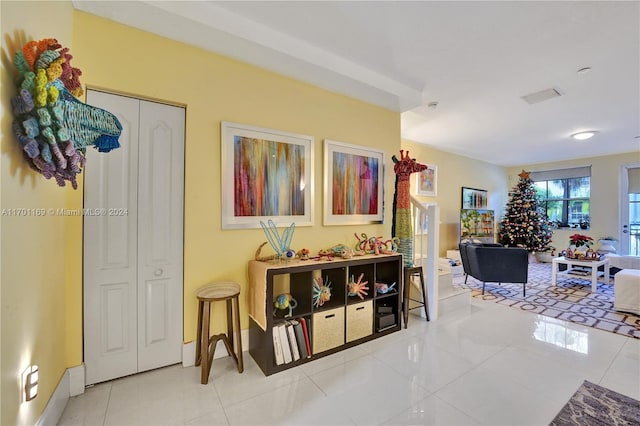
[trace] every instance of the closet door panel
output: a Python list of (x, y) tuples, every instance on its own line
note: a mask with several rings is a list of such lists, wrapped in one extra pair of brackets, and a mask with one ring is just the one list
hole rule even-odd
[[(115, 114), (124, 128), (120, 139), (121, 147), (109, 153), (100, 153), (91, 146), (86, 151), (87, 160), (84, 172), (84, 245), (83, 249), (84, 325), (84, 357), (86, 368), (86, 383), (91, 384), (131, 374), (137, 372), (137, 210), (139, 101), (132, 99), (88, 90), (87, 99), (88, 103), (105, 109)], [(116, 215), (110, 214), (111, 208), (118, 208), (124, 214)]]
[(140, 113), (138, 224), (138, 279), (139, 283), (138, 308), (140, 321), (138, 325), (139, 370), (142, 371), (181, 361), (183, 336), (182, 320), (183, 316), (183, 225), (184, 139), (184, 109), (151, 102), (141, 102)]

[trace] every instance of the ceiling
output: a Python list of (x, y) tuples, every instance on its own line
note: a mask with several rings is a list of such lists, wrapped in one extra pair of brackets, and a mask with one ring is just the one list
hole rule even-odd
[[(640, 151), (640, 2), (636, 1), (360, 1), (356, 2), (308, 1), (151, 1), (119, 2), (74, 0), (73, 5), (78, 9), (251, 63), (379, 106), (401, 112), (402, 137), (446, 151), (504, 166), (510, 166)], [(521, 96), (547, 89), (555, 89), (563, 95), (530, 105)], [(569, 135), (582, 130), (595, 130), (600, 133), (588, 141), (574, 141)], [(579, 73), (586, 66), (592, 70)]]

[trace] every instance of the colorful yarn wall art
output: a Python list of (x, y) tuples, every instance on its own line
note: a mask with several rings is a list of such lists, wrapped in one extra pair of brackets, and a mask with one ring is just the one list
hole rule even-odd
[(107, 111), (86, 104), (77, 99), (84, 94), (79, 78), (82, 73), (79, 69), (71, 66), (72, 55), (54, 37), (26, 43), (14, 56), (14, 65), (18, 71), (17, 95), (10, 100), (14, 117), (12, 128), (18, 142), (21, 146), (24, 158), (32, 169), (41, 174), (47, 179), (54, 178), (59, 186), (65, 186), (67, 181), (77, 190), (77, 176), (85, 165), (86, 147), (92, 146), (101, 152), (108, 152), (120, 146), (118, 139), (122, 131), (122, 126), (116, 117)]

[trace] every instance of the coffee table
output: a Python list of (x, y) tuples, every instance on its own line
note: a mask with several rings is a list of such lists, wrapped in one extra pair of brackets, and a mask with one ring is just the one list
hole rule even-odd
[(573, 266), (591, 267), (591, 283), (592, 281), (591, 291), (595, 293), (597, 290), (598, 268), (604, 265), (604, 282), (607, 283), (609, 278), (609, 258), (604, 258), (600, 260), (586, 260), (570, 259), (563, 257), (557, 257), (552, 260), (552, 286), (555, 287), (557, 282), (558, 269), (560, 264), (564, 264), (568, 266), (567, 272), (569, 272)]

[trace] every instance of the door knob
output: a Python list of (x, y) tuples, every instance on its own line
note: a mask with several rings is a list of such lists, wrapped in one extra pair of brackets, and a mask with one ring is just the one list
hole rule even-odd
[(159, 268), (155, 270), (154, 273), (155, 276), (161, 276), (163, 273), (163, 269), (161, 268)]

